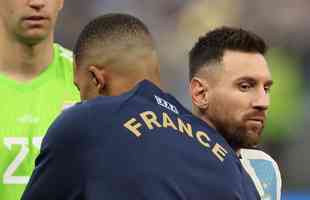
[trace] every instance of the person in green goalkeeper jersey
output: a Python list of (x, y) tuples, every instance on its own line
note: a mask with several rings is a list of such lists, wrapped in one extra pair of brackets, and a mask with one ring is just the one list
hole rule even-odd
[(54, 43), (54, 29), (58, 13), (62, 8), (63, 4), (63, 0), (2, 0), (0, 8), (0, 89), (1, 93), (0, 110), (0, 200), (15, 200), (19, 199), (25, 187), (34, 166), (34, 161), (39, 151), (41, 140), (50, 124), (63, 108), (79, 100), (79, 94), (73, 83), (73, 72), (71, 52)]

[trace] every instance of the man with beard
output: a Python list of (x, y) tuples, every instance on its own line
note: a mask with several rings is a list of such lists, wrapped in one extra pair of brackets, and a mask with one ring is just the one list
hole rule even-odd
[(22, 200), (100, 200), (104, 199), (111, 200), (181, 200), (210, 199), (214, 200), (261, 199), (254, 185), (242, 166), (234, 151), (220, 134), (186, 110), (175, 98), (160, 89), (159, 62), (151, 34), (142, 21), (131, 15), (114, 13), (100, 16), (90, 22), (82, 31), (74, 49), (75, 73), (75, 83), (80, 90), (81, 99), (85, 101), (65, 111), (57, 118), (49, 129), (43, 141), (40, 153), (36, 160), (36, 166), (29, 183), (23, 195)]
[[(265, 122), (270, 101), (269, 92), (273, 82), (271, 76), (265, 57), (267, 47), (263, 39), (255, 34), (245, 30), (231, 27), (221, 27), (209, 32), (204, 36), (200, 38), (191, 51), (189, 64), (190, 76), (190, 89), (193, 107), (193, 113), (219, 132), (236, 152), (241, 159), (244, 166), (252, 178), (262, 198), (276, 199), (280, 199), (281, 180), (278, 168), (275, 162), (263, 152), (258, 150), (247, 150), (256, 146), (259, 142)], [(250, 153), (251, 157), (247, 157)]]

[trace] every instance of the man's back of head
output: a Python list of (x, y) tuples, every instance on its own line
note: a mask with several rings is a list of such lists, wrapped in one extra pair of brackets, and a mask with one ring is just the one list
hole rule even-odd
[(138, 18), (125, 14), (108, 14), (97, 17), (86, 25), (79, 37), (74, 50), (76, 68), (75, 81), (81, 91), (81, 95), (83, 99), (88, 99), (100, 95), (118, 95), (132, 88), (138, 82), (144, 79), (147, 79), (159, 84), (159, 66), (152, 37), (147, 27)]

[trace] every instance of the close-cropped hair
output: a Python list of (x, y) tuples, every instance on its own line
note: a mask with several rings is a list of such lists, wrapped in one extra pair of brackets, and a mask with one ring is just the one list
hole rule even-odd
[(211, 63), (219, 63), (222, 61), (225, 51), (228, 50), (238, 51), (248, 53), (258, 53), (264, 55), (268, 48), (265, 41), (260, 37), (254, 33), (240, 28), (238, 28), (223, 26), (224, 27), (217, 28), (207, 33), (199, 39), (191, 50), (189, 54), (189, 75), (191, 79), (202, 67)]
[(75, 60), (77, 64), (83, 59), (88, 52), (96, 48), (105, 49), (122, 45), (128, 47), (136, 45), (142, 45), (151, 47), (153, 44), (151, 35), (148, 29), (144, 23), (139, 19), (135, 17), (128, 14), (112, 13), (110, 14), (102, 15), (89, 22), (84, 28), (80, 34), (77, 41), (73, 51), (74, 52)]

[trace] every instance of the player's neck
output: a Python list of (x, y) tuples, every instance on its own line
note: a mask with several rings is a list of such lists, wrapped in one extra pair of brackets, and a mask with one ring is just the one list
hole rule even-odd
[(0, 73), (12, 79), (16, 80), (20, 82), (26, 82), (31, 80), (38, 76), (53, 60), (53, 37), (51, 36), (45, 40), (35, 45), (29, 45), (16, 40), (11, 40), (0, 37)]
[(206, 116), (203, 112), (202, 114), (201, 111), (196, 107), (192, 104), (192, 113), (197, 117), (206, 123), (207, 125), (216, 130), (216, 127), (215, 126), (207, 116), (207, 114)]
[(118, 96), (123, 94), (131, 90), (138, 85), (141, 81), (146, 80), (150, 81), (158, 87), (160, 88), (160, 83), (158, 79), (140, 78), (141, 79), (137, 78), (129, 79), (125, 77), (123, 78), (119, 77), (115, 78), (114, 76), (113, 80), (111, 79), (107, 87), (106, 93), (103, 95), (112, 96)]

